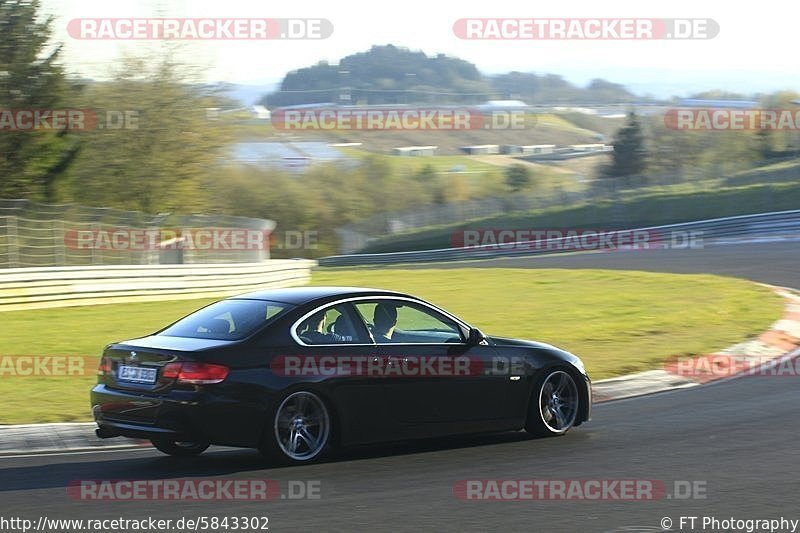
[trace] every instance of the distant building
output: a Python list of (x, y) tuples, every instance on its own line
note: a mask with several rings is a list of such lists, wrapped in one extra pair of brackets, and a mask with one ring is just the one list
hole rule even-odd
[(485, 112), (488, 111), (499, 111), (526, 110), (530, 107), (523, 101), (519, 100), (490, 100), (477, 106), (478, 109)]
[(611, 147), (607, 147), (605, 144), (599, 143), (593, 144), (582, 144), (570, 145), (570, 149), (576, 152), (599, 152), (608, 151), (612, 149)]
[(573, 112), (582, 114), (593, 115), (598, 115), (598, 110), (594, 108), (582, 107), (571, 107), (557, 106), (553, 108), (554, 111), (563, 112)]
[(503, 145), (502, 151), (504, 154), (519, 155), (527, 155), (552, 154), (556, 146), (552, 144), (544, 144), (542, 145)]
[(286, 157), (282, 158), (281, 163), (284, 169), (295, 172), (304, 170), (309, 167), (312, 163), (312, 158), (305, 156), (293, 156), (291, 157)]
[(235, 163), (265, 167), (277, 167), (295, 172), (300, 172), (315, 163), (328, 162), (343, 162), (346, 158), (342, 153), (323, 142), (313, 141), (297, 141), (295, 142), (240, 142), (232, 145), (232, 152), (229, 159)]
[(336, 107), (336, 104), (332, 102), (322, 102), (320, 103), (301, 104), (293, 105), (289, 105), (281, 107), (280, 109), (285, 110), (299, 110), (324, 108), (329, 108)]
[(460, 147), (461, 151), (469, 155), (492, 154), (500, 154), (500, 149), (499, 145), (493, 144), (488, 144), (486, 145), (482, 145), (464, 146)]
[(251, 112), (254, 118), (261, 120), (270, 120), (271, 116), (271, 112), (263, 105), (255, 105), (251, 107)]
[(733, 108), (746, 109), (753, 109), (759, 107), (759, 103), (751, 100), (737, 100), (715, 99), (683, 99), (678, 103), (683, 107), (716, 108), (729, 109)]
[(397, 147), (393, 149), (393, 154), (400, 156), (413, 156), (417, 157), (434, 156), (439, 146), (407, 146), (405, 147)]

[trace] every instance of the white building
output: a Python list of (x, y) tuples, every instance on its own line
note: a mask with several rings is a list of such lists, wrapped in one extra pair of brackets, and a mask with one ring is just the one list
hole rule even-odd
[(570, 147), (573, 151), (580, 152), (601, 152), (608, 151), (612, 149), (612, 147), (608, 147), (604, 144), (600, 143), (596, 143), (594, 144), (584, 144), (570, 145)]
[(469, 155), (488, 154), (500, 154), (500, 149), (499, 145), (493, 144), (488, 144), (486, 145), (482, 145), (464, 146), (460, 147), (461, 151)]
[(271, 112), (263, 105), (254, 105), (251, 107), (251, 111), (254, 117), (255, 118), (261, 120), (270, 120), (271, 116)]
[(556, 145), (550, 144), (543, 144), (541, 145), (503, 145), (503, 154), (524, 155), (552, 154)]
[(410, 156), (421, 157), (434, 156), (439, 146), (407, 146), (405, 147), (397, 147), (393, 149), (393, 154), (400, 156)]

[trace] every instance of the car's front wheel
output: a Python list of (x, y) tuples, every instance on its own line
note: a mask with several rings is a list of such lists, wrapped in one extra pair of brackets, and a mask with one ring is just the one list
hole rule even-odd
[(580, 402), (579, 392), (574, 379), (570, 373), (562, 369), (545, 371), (534, 387), (528, 411), (528, 417), (525, 428), (529, 433), (539, 436), (552, 436), (563, 435), (573, 427), (577, 418)]
[(209, 443), (198, 442), (178, 441), (162, 439), (153, 439), (151, 442), (155, 448), (164, 453), (172, 456), (185, 457), (193, 457), (201, 454), (209, 447)]
[(274, 414), (270, 430), (266, 431), (260, 450), (266, 457), (283, 463), (298, 464), (308, 463), (322, 456), (328, 447), (331, 439), (331, 418), (325, 402), (316, 394), (306, 391), (298, 391), (287, 396), (278, 406)]

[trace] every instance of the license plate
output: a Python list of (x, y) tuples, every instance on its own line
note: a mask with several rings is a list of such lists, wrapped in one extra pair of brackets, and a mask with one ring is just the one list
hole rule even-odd
[(128, 366), (119, 366), (117, 380), (135, 383), (150, 384), (156, 383), (157, 369), (152, 368)]

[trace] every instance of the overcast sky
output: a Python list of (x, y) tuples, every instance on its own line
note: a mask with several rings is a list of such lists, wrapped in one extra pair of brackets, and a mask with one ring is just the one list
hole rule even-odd
[[(398, 2), (334, 1), (270, 2), (246, 0), (42, 0), (44, 12), (56, 16), (55, 37), (66, 44), (64, 58), (72, 72), (100, 79), (109, 72), (108, 66), (125, 51), (134, 55), (154, 45), (141, 41), (92, 41), (71, 39), (66, 30), (67, 23), (74, 18), (192, 17), (326, 18), (333, 23), (334, 34), (326, 40), (212, 41), (187, 42), (183, 47), (187, 60), (204, 66), (207, 80), (241, 83), (270, 83), (279, 81), (287, 71), (326, 60), (332, 63), (351, 53), (363, 51), (376, 44), (392, 44), (422, 51), (428, 54), (445, 53), (473, 62), (486, 74), (518, 71), (560, 74), (581, 85), (596, 77), (624, 83), (640, 94), (649, 93), (659, 96), (684, 95), (697, 90), (717, 88), (747, 92), (787, 89), (800, 90), (800, 71), (797, 67), (797, 22), (791, 2), (768, 0), (737, 5), (729, 1), (672, 0), (668, 2), (614, 1), (527, 2), (502, 0), (445, 2), (414, 0)], [(549, 18), (639, 17), (646, 18), (712, 18), (720, 25), (720, 34), (711, 40), (601, 41), (468, 41), (455, 37), (452, 24), (459, 18)]]

